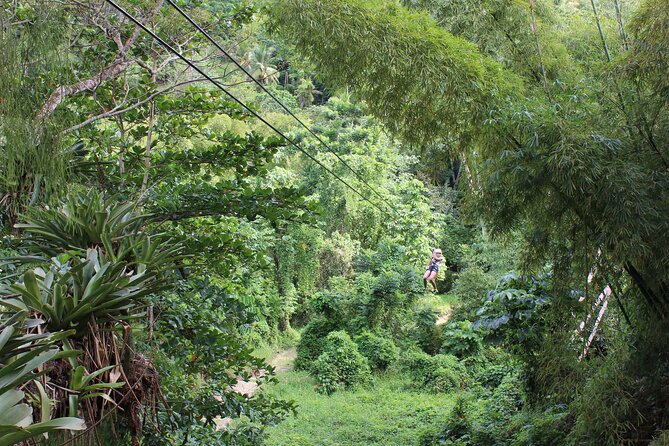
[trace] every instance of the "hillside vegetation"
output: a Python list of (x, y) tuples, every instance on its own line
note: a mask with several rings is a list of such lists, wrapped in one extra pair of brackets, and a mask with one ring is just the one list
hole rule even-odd
[(194, 0), (6, 0), (0, 8), (0, 445), (295, 446), (376, 445), (418, 446), (665, 445), (669, 443), (669, 7), (667, 0)]

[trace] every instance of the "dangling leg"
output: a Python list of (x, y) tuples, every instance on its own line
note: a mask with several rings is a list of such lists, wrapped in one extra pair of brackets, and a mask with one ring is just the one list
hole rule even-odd
[(427, 270), (424, 275), (423, 278), (424, 288), (427, 292), (427, 282), (429, 278), (431, 271), (429, 270)]
[(436, 283), (436, 278), (438, 273), (435, 271), (431, 271), (430, 273), (429, 280), (432, 285), (434, 289), (434, 292), (437, 293), (438, 291)]

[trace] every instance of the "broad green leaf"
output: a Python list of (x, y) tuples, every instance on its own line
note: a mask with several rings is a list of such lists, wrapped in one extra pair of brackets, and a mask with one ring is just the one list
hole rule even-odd
[(10, 434), (0, 437), (0, 446), (11, 446), (21, 441), (41, 435), (50, 432), (57, 430), (71, 430), (78, 431), (86, 428), (84, 421), (78, 418), (70, 417), (63, 417), (50, 420), (46, 422), (34, 424), (25, 428), (20, 432)]
[(1, 394), (0, 395), (0, 413), (3, 413), (13, 406), (21, 401), (25, 396), (24, 392), (15, 389), (11, 389)]
[(17, 404), (2, 412), (0, 412), (0, 425), (7, 425), (25, 427), (31, 424), (32, 420), (32, 408), (26, 404)]
[(40, 382), (36, 380), (34, 383), (38, 389), (39, 395), (41, 421), (43, 422), (47, 421), (51, 419), (51, 410), (53, 402), (48, 396), (44, 388)]
[(0, 351), (1, 351), (15, 332), (15, 328), (13, 326), (9, 326), (5, 328), (4, 328), (0, 334)]

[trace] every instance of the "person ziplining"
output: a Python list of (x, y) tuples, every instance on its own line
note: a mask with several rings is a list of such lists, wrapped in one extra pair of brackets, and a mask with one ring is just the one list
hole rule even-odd
[(440, 248), (435, 248), (433, 252), (432, 256), (427, 266), (426, 272), (423, 277), (423, 281), (426, 292), (428, 280), (432, 284), (434, 293), (438, 292), (436, 282), (437, 274), (438, 276), (439, 267), (445, 260), (442, 256), (442, 252)]

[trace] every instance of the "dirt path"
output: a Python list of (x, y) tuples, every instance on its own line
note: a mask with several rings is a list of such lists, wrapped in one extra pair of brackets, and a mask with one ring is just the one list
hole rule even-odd
[[(279, 352), (268, 361), (268, 364), (275, 368), (275, 373), (283, 373), (292, 370), (294, 361), (298, 355), (295, 347)], [(253, 378), (247, 381), (241, 380), (237, 382), (233, 388), (239, 394), (252, 396), (255, 392), (258, 386), (255, 378)], [(261, 377), (265, 375), (265, 371), (261, 370), (256, 377)]]
[(275, 368), (276, 373), (281, 373), (289, 371), (293, 369), (294, 362), (297, 356), (296, 348), (295, 347), (277, 353), (274, 357), (269, 360), (269, 364)]
[(452, 310), (449, 306), (448, 308), (442, 309), (436, 321), (436, 325), (441, 325), (445, 324), (449, 321), (452, 314)]
[[(276, 373), (283, 373), (292, 370), (294, 365), (294, 361), (297, 356), (296, 347), (279, 352), (268, 361), (269, 365), (274, 367)], [(253, 378), (247, 381), (241, 379), (233, 386), (233, 390), (237, 393), (248, 396), (253, 396), (258, 387), (257, 380)], [(225, 418), (216, 417), (214, 421), (216, 425), (216, 430), (220, 430), (228, 427), (232, 421), (231, 417)], [(263, 376), (265, 373), (262, 369), (259, 373), (258, 377)]]
[[(273, 357), (269, 359), (268, 364), (274, 367), (276, 373), (284, 373), (292, 370), (294, 366), (294, 362), (298, 354), (295, 347), (278, 352)], [(252, 396), (257, 391), (258, 385), (255, 377), (247, 381), (239, 380), (233, 387), (234, 391), (243, 395)], [(440, 313), (436, 321), (437, 326), (445, 324), (448, 322), (452, 314), (452, 309), (449, 305), (438, 308)], [(217, 430), (223, 429), (228, 427), (232, 420), (229, 418), (218, 418), (213, 421), (215, 421)], [(265, 372), (261, 370), (258, 377), (263, 376)]]

